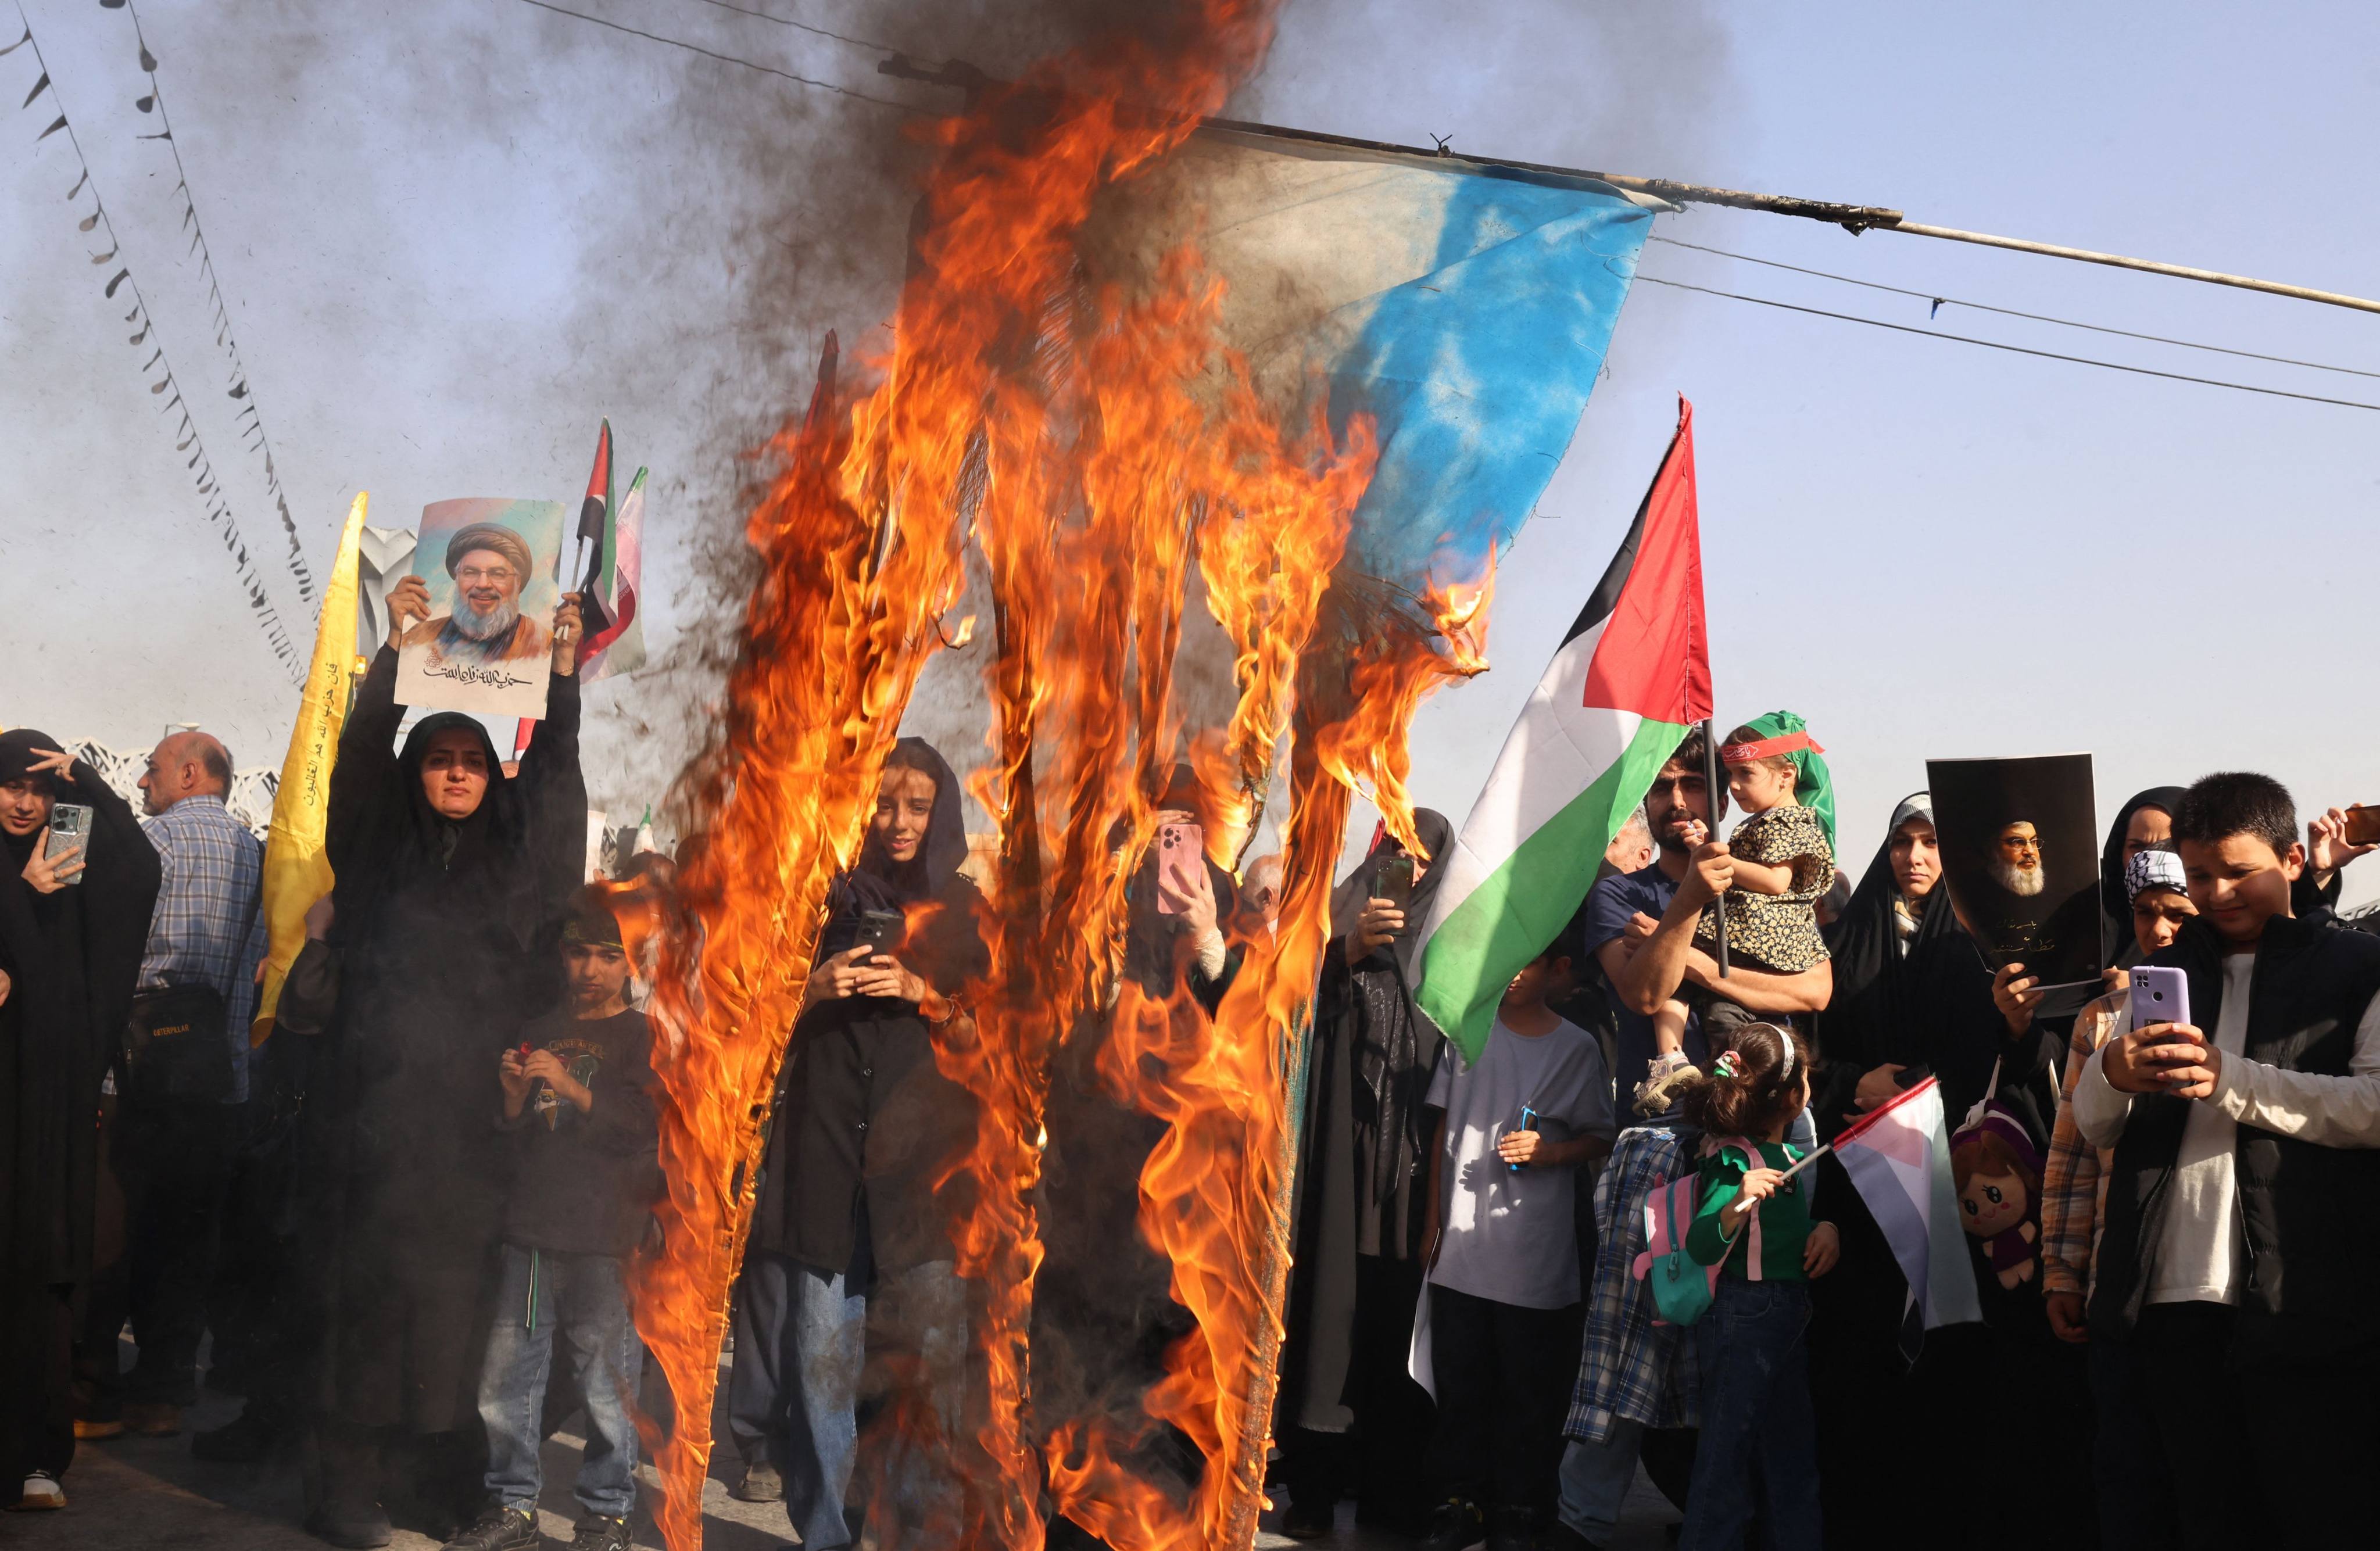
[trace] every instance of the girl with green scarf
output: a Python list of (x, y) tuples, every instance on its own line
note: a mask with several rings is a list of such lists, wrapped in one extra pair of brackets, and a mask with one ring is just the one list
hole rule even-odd
[[(1829, 957), (1815, 919), (1815, 904), (1835, 883), (1833, 795), (1829, 772), (1801, 716), (1780, 709), (1731, 732), (1720, 749), (1732, 804), (1746, 815), (1728, 840), (1735, 876), (1723, 899), (1727, 948), (1731, 961), (1763, 971), (1790, 974), (1805, 971)], [(1654, 1015), (1657, 1073), (1671, 1052), (1681, 1051), (1688, 1016), (1699, 1013), (1712, 1051), (1730, 1046), (1732, 1028), (1764, 1020), (1718, 993), (1689, 987)], [(1717, 950), (1719, 911), (1707, 907), (1696, 930), (1695, 946), (1707, 952)]]

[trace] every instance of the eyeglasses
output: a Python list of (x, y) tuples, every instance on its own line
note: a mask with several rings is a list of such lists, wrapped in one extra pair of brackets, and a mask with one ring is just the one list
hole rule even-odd
[(454, 573), (457, 582), (467, 587), (483, 582), (499, 585), (516, 580), (516, 573), (508, 566), (486, 568), (466, 566)]

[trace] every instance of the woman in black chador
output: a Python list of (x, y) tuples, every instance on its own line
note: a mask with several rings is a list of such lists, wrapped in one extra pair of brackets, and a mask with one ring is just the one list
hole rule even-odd
[[(64, 1507), (61, 1478), (74, 1452), (69, 1382), (74, 1299), (91, 1273), (98, 1168), (98, 1114), (103, 1074), (121, 1046), (160, 880), (160, 862), (130, 810), (87, 762), (67, 760), (59, 742), (21, 728), (0, 735), (0, 1507)], [(50, 854), (43, 834), (58, 801), (92, 807), (92, 834), (79, 854)]]
[(1417, 1525), (1427, 1506), (1420, 1460), (1432, 1423), (1429, 1398), (1406, 1373), (1406, 1356), (1422, 1280), (1431, 1127), (1423, 1102), (1444, 1036), (1412, 1000), (1420, 979), (1417, 943), (1453, 832), (1442, 814), (1420, 808), (1414, 813), (1416, 837), (1427, 851), (1396, 936), (1375, 943), (1363, 925), (1381, 860), (1403, 854), (1396, 841), (1383, 835), (1331, 902), (1333, 939), (1326, 953), (1317, 1004), (1297, 1182), (1296, 1246), (1276, 1422), (1293, 1504), (1287, 1528), (1300, 1538), (1327, 1532), (1339, 1496), (1353, 1489), (1360, 1521), (1395, 1530)]
[[(366, 675), (344, 731), (329, 795), (327, 847), (335, 877), (332, 940), (341, 961), (341, 991), (310, 1097), (305, 1136), (310, 1266), (322, 1278), (322, 1489), (308, 1527), (335, 1545), (384, 1545), (391, 1523), (382, 1504), (418, 1496), (422, 1528), (438, 1533), (477, 1507), (485, 1456), (474, 1407), (504, 1182), (497, 1114), (501, 1053), (558, 992), (553, 930), (583, 878), (588, 805), (579, 764), (576, 602), (559, 609), (546, 714), (511, 778), (480, 723), (455, 712), (427, 716), (391, 756), (403, 709), (395, 704), (395, 630), (427, 604), (417, 578), (391, 593), (392, 637)], [(410, 1495), (398, 1464), (408, 1447), (419, 1463)]]
[[(804, 1009), (793, 1030), (735, 1304), (735, 1359), (728, 1390), (729, 1428), (747, 1468), (734, 1492), (747, 1500), (782, 1500), (804, 1547), (831, 1551), (856, 1543), (873, 1512), (880, 1540), (901, 1543), (901, 1525), (956, 1513), (950, 1447), (923, 1447), (898, 1426), (871, 1426), (873, 1415), (895, 1400), (929, 1413), (946, 1439), (963, 1429), (966, 1299), (935, 1189), (947, 1160), (971, 1145), (976, 1108), (966, 1090), (941, 1075), (934, 1055), (937, 1040), (963, 1047), (973, 1036), (962, 992), (988, 965), (977, 926), (982, 899), (960, 869), (967, 855), (959, 780), (930, 744), (904, 737), (888, 756), (857, 865), (835, 880)], [(880, 951), (867, 943), (871, 924), (885, 935)]]

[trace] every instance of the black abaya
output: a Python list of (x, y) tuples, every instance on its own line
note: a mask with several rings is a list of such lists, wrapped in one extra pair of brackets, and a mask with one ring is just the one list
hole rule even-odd
[[(1366, 1508), (1392, 1521), (1413, 1518), (1421, 1505), (1420, 1454), (1429, 1425), (1429, 1399), (1403, 1371), (1403, 1345), (1392, 1332), (1409, 1333), (1420, 1288), (1431, 1132), (1423, 1100), (1444, 1037), (1414, 1002), (1415, 941), (1439, 882), (1453, 829), (1441, 814), (1420, 808), (1415, 816), (1417, 837), (1434, 857), (1407, 906), (1404, 937), (1350, 965), (1345, 950), (1383, 858), (1401, 853), (1393, 840), (1381, 836), (1332, 900), (1333, 939), (1325, 952), (1309, 1059), (1293, 1228), (1295, 1247), (1276, 1412), (1295, 1493), (1327, 1496), (1350, 1476)], [(1353, 1445), (1328, 1436), (1343, 1428), (1354, 1435)]]
[[(384, 648), (368, 673), (344, 732), (330, 794), (328, 846), (336, 881), (333, 944), (342, 959), (339, 998), (307, 1115), (308, 1167), (313, 1195), (307, 1216), (323, 1286), (323, 1405), (345, 1424), (444, 1433), (471, 1416), (487, 1314), (484, 1284), (500, 1227), (504, 1157), (492, 1119), (501, 1101), (498, 1060), (526, 1022), (550, 1006), (560, 986), (553, 928), (583, 878), (587, 803), (578, 760), (578, 680), (552, 678), (546, 716), (511, 779), (478, 721), (448, 712), (423, 719), (396, 756), (389, 753), (402, 711), (394, 699), (397, 653)], [(430, 808), (419, 773), (432, 736), (445, 729), (466, 729), (479, 740), (490, 771), (486, 796), (468, 819), (445, 820)]]
[[(1912, 1363), (1904, 1327), (1909, 1289), (1889, 1245), (1840, 1162), (1829, 1153), (1819, 1163), (1818, 1198), (1828, 1202), (1841, 1242), (1836, 1268), (1812, 1282), (1811, 1365), (1827, 1543), (1829, 1547), (1894, 1547), (1918, 1542), (1963, 1546), (1981, 1518), (1955, 1486), (1958, 1471), (1975, 1462), (1946, 1462), (1938, 1440), (1968, 1433), (1970, 1419), (1996, 1399), (1995, 1384), (2034, 1385), (2038, 1377), (1997, 1362), (1995, 1334), (1983, 1326), (1952, 1326), (1924, 1334)], [(1903, 939), (1893, 921), (1900, 890), (1891, 870), (1889, 832), (1832, 934), (1837, 978), (1831, 1003), (1816, 1019), (1818, 1065), (1811, 1107), (1820, 1140), (1831, 1139), (1860, 1113), (1853, 1097), (1860, 1078), (1880, 1065), (1926, 1068), (1939, 1082), (1947, 1121), (1955, 1128), (1998, 1076), (1998, 1091), (2046, 1144), (2056, 1098), (2050, 1059), (2054, 1040), (2041, 1025), (2012, 1041), (1990, 997), (1992, 975), (1978, 947), (1955, 918), (1948, 889), (1937, 884), (1918, 908), (1916, 931)], [(2078, 1439), (2060, 1438), (2056, 1448), (2082, 1448)]]
[[(11, 985), (0, 1007), (0, 1502), (11, 1502), (32, 1470), (63, 1471), (74, 1449), (65, 1382), (73, 1297), (91, 1272), (98, 1174), (97, 1116), (103, 1076), (120, 1048), (161, 876), (159, 860), (128, 806), (89, 764), (77, 760), (68, 782), (50, 782), (56, 800), (84, 804), (95, 810), (80, 882), (43, 895), (21, 877), (41, 834), (0, 835), (0, 963)], [(20, 730), (0, 735), (0, 781), (24, 777), (35, 753), (64, 746), (41, 733)]]

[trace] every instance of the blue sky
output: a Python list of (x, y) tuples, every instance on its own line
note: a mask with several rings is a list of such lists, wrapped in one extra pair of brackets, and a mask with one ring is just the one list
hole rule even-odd
[[(1800, 709), (1831, 752), (1854, 871), (1927, 756), (2094, 751), (2105, 813), (2136, 787), (2245, 764), (2288, 780), (2306, 807), (2380, 795), (2380, 739), (2361, 718), (2380, 416), (2101, 371), (1639, 286), (1572, 453), (1504, 567), (1489, 645), (1499, 670), (1427, 707), (1415, 738), (1417, 795), (1460, 818), (1514, 710), (1619, 537), (1686, 394), (1694, 399), (1719, 714)], [(887, 112), (496, 0), (409, 6), (152, 0), (141, 11), (278, 462), (317, 569), (358, 487), (393, 527), (453, 494), (574, 497), (601, 413), (656, 484), (655, 624), (664, 642), (694, 608), (685, 533), (733, 523), (733, 450), (801, 394), (798, 354), (827, 325), (862, 345), (888, 309), (907, 195), (868, 171)], [(1236, 110), (1294, 126), (1523, 158), (1903, 208), (1914, 218), (2380, 295), (2380, 173), (2367, 154), (2380, 63), (2380, 14), (2368, 7), (1500, 6), (1291, 5), (1271, 63)], [(20, 50), (0, 74), (0, 630), (17, 662), (0, 720), (137, 745), (178, 719), (221, 728), (243, 764), (277, 763), (295, 698), (256, 640), (111, 309), (62, 193), (75, 175), (42, 107), (13, 113), (35, 75)], [(1948, 296), (2380, 371), (2380, 318), (2010, 254), (1704, 208), (1661, 221), (1659, 234)], [(79, 0), (26, 0), (184, 385), (224, 369), (148, 117), (125, 14)], [(935, 100), (874, 76), (872, 54), (686, 0), (584, 0), (588, 11), (860, 90)], [(1936, 329), (2380, 403), (2380, 381), (2289, 370), (1945, 309)], [(1654, 244), (1643, 273), (1927, 327), (1925, 305)], [(599, 688), (589, 753), (613, 806), (656, 794), (672, 707)], [(934, 54), (986, 23), (965, 8), (767, 0), (778, 13)], [(253, 549), (276, 550), (261, 477), (219, 396), (200, 418)]]

